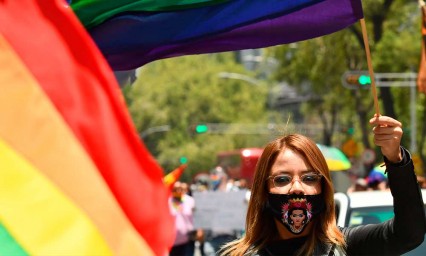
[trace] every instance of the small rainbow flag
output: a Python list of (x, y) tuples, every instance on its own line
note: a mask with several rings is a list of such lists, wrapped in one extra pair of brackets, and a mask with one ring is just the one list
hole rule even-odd
[(166, 175), (164, 176), (163, 181), (168, 190), (171, 191), (174, 185), (179, 179), (186, 168), (187, 166), (188, 165), (185, 164), (181, 165)]
[(162, 181), (163, 171), (140, 141), (112, 71), (81, 23), (64, 0), (0, 0), (0, 200), (0, 255), (71, 255), (75, 256), (102, 255), (166, 255), (174, 240), (174, 221), (169, 212), (167, 202), (168, 192)]

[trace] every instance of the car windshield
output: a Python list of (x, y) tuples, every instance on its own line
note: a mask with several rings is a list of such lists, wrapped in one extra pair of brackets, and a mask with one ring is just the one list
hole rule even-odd
[(392, 218), (394, 215), (392, 206), (384, 206), (382, 207), (374, 207), (354, 208), (352, 209), (350, 214), (350, 218), (348, 218), (348, 221), (347, 226), (352, 227), (360, 225), (370, 224), (374, 224), (383, 222)]
[[(394, 215), (392, 206), (382, 206), (380, 207), (371, 207), (355, 208), (351, 209), (350, 216), (347, 221), (346, 226), (353, 227), (360, 225), (381, 223), (392, 218)], [(403, 255), (414, 256), (422, 256), (426, 255), (426, 236), (425, 241), (414, 250), (409, 252)]]

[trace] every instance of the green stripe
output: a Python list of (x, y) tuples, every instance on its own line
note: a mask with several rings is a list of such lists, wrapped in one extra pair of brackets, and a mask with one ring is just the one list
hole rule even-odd
[(19, 245), (9, 233), (5, 227), (0, 222), (0, 256), (24, 256), (28, 255), (24, 249)]
[(171, 11), (194, 8), (218, 4), (229, 1), (231, 0), (72, 0), (71, 3), (72, 8), (83, 24), (87, 28), (93, 27), (103, 22), (109, 18), (120, 13), (131, 11)]

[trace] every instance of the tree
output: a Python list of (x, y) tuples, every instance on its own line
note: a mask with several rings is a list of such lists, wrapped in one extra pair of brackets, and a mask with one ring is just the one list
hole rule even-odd
[[(323, 139), (325, 144), (332, 143), (336, 124), (336, 115), (339, 115), (339, 125), (345, 127), (354, 126), (365, 148), (371, 148), (372, 143), (369, 137), (371, 127), (368, 124), (368, 120), (374, 113), (371, 90), (343, 90), (339, 79), (345, 70), (367, 70), (367, 65), (360, 25), (356, 24), (347, 29), (327, 36), (298, 43), (294, 45), (276, 47), (270, 52), (282, 63), (276, 74), (276, 79), (289, 81), (301, 91), (306, 90), (311, 90), (323, 100), (319, 103), (309, 102), (304, 105), (306, 116), (317, 116), (325, 129)], [(390, 0), (374, 1), (363, 1), (365, 15), (374, 70), (376, 72), (413, 72), (418, 66), (420, 49), (420, 18), (417, 1)], [(385, 114), (399, 119), (405, 124), (409, 124), (408, 97), (407, 88), (388, 88), (384, 87), (378, 89), (380, 93), (381, 107)], [(408, 145), (409, 136), (404, 136), (403, 144)], [(425, 124), (423, 120), (419, 118), (419, 123)], [(417, 45), (411, 42), (419, 42)]]
[(239, 73), (254, 77), (255, 73), (249, 73), (240, 65), (234, 62), (232, 53), (217, 54), (181, 57), (153, 62), (143, 67), (139, 71), (137, 80), (131, 87), (124, 90), (131, 114), (137, 129), (141, 132), (152, 127), (167, 125), (171, 128), (166, 132), (154, 133), (144, 138), (144, 143), (165, 170), (173, 170), (178, 164), (179, 157), (184, 156), (188, 159), (188, 167), (184, 174), (186, 179), (197, 172), (210, 170), (216, 164), (216, 152), (223, 150), (228, 150), (237, 148), (262, 146), (266, 141), (265, 137), (252, 135), (207, 134), (193, 135), (189, 130), (192, 125), (200, 123), (264, 123), (268, 120), (267, 103), (267, 83), (257, 86), (241, 80), (220, 78), (218, 74), (223, 71)]
[[(351, 91), (341, 86), (341, 76), (346, 70), (346, 63), (352, 62), (356, 55), (351, 55), (351, 59), (348, 58), (348, 52), (352, 52), (353, 46), (347, 38), (352, 36), (350, 34), (340, 32), (333, 35), (327, 36), (312, 40), (297, 43), (296, 46), (292, 45), (288, 46), (281, 46), (274, 48), (272, 54), (281, 61), (281, 67), (275, 75), (276, 80), (285, 80), (297, 87), (300, 93), (305, 94), (310, 93), (316, 96), (316, 100), (306, 102), (303, 107), (306, 118), (310, 119), (314, 122), (321, 122), (323, 127), (323, 144), (331, 145), (333, 135), (337, 128), (353, 122), (352, 115), (346, 114), (354, 103), (354, 91)], [(366, 91), (360, 91), (359, 94), (366, 95)], [(339, 123), (336, 116), (339, 116)]]

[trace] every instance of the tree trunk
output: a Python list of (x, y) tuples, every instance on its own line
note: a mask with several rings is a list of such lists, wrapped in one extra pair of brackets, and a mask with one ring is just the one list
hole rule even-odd
[(382, 103), (384, 110), (384, 114), (387, 116), (394, 117), (392, 118), (398, 119), (395, 112), (394, 108), (393, 97), (390, 90), (390, 87), (381, 87), (380, 90), (380, 98), (383, 104)]

